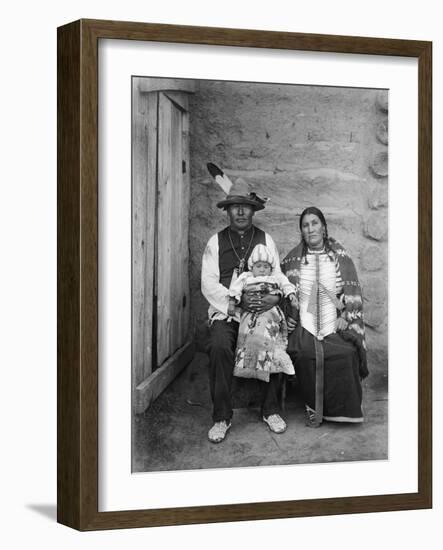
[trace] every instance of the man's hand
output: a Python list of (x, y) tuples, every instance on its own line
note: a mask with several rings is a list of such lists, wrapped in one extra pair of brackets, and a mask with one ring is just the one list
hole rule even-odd
[(244, 294), (242, 297), (241, 306), (244, 309), (251, 312), (261, 313), (261, 312), (269, 310), (280, 302), (280, 297), (276, 295), (268, 294), (261, 296), (252, 296)]
[(346, 320), (341, 317), (340, 316), (337, 320), (336, 329), (338, 331), (346, 330), (348, 328), (348, 324)]

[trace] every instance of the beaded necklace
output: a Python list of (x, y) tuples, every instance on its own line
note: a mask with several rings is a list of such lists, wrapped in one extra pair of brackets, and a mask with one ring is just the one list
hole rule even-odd
[(250, 241), (247, 249), (245, 253), (241, 259), (234, 247), (231, 236), (231, 230), (229, 227), (228, 235), (231, 247), (233, 251), (239, 262), (239, 264), (237, 268), (236, 269), (237, 275), (240, 275), (244, 270), (246, 261), (245, 259), (249, 251), (252, 244), (255, 233), (255, 228), (253, 225), (252, 229), (253, 229)]

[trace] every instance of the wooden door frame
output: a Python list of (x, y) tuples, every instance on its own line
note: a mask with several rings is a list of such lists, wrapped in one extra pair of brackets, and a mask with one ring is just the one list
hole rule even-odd
[[(142, 381), (139, 374), (136, 378), (135, 370), (140, 368), (135, 365), (135, 348), (137, 343), (135, 339), (140, 335), (133, 333), (132, 340), (133, 411), (137, 414), (142, 413), (166, 388), (192, 359), (195, 352), (195, 347), (191, 334), (187, 339), (185, 343), (178, 349), (157, 368), (153, 367), (144, 373)], [(169, 99), (175, 103), (179, 102), (179, 93), (194, 93), (197, 87), (193, 80), (176, 80), (157, 78), (148, 78), (138, 77), (133, 82), (133, 101), (137, 93), (142, 96), (146, 93), (164, 93)], [(144, 181), (138, 181), (140, 173), (144, 178), (152, 169), (152, 162), (150, 167), (149, 152), (146, 156), (133, 154), (133, 163), (138, 163), (137, 167), (133, 164), (133, 198), (138, 186), (145, 185)], [(155, 190), (154, 239), (157, 243), (158, 182), (156, 181)], [(133, 300), (133, 328), (138, 311), (134, 311), (134, 297)], [(154, 292), (155, 279), (151, 286), (152, 296)], [(155, 300), (152, 298), (151, 311), (155, 306)], [(151, 348), (153, 351), (154, 347), (152, 336)], [(155, 328), (156, 324), (154, 321), (150, 326)], [(135, 120), (135, 114), (133, 110), (133, 125)], [(177, 105), (183, 110), (185, 105)], [(158, 138), (158, 126), (155, 130)], [(152, 155), (153, 149), (148, 147)], [(152, 353), (153, 357), (156, 358), (156, 353)], [(145, 124), (150, 124), (148, 119)], [(137, 146), (134, 142), (133, 148)]]

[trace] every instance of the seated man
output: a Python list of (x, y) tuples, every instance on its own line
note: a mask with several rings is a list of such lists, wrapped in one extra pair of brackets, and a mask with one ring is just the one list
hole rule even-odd
[[(240, 312), (238, 308), (234, 316), (228, 315), (229, 297), (228, 290), (230, 285), (247, 267), (248, 259), (256, 244), (264, 244), (272, 252), (274, 272), (280, 272), (279, 256), (272, 238), (266, 233), (252, 224), (252, 219), (256, 211), (264, 208), (264, 200), (251, 193), (247, 184), (242, 180), (238, 180), (233, 185), (215, 165), (209, 164), (208, 169), (215, 178), (224, 178), (224, 188), (229, 194), (216, 205), (227, 212), (229, 222), (228, 226), (210, 238), (203, 255), (201, 291), (209, 303), (210, 345), (209, 360), (210, 391), (213, 404), (213, 425), (208, 434), (209, 441), (216, 443), (223, 441), (231, 425), (232, 414), (231, 391), (236, 343), (239, 328)], [(286, 424), (280, 416), (280, 405), (278, 397), (279, 374), (271, 374), (269, 382), (257, 381), (262, 386), (262, 415), (264, 421), (275, 434), (285, 432)], [(277, 305), (280, 297), (270, 294), (259, 299), (245, 298), (240, 305), (251, 311), (263, 311)]]

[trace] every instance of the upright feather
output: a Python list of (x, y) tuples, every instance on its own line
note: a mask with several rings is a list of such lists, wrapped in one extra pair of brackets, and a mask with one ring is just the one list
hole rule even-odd
[(212, 163), (207, 163), (207, 167), (209, 172), (216, 182), (222, 189), (226, 195), (228, 195), (233, 184), (229, 178), (224, 173), (219, 167)]

